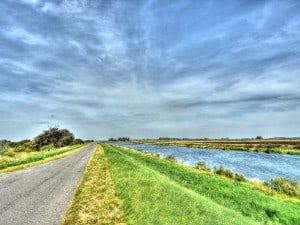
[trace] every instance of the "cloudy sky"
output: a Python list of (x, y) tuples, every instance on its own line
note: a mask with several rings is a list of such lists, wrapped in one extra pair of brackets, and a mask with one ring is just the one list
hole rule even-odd
[(163, 136), (180, 137), (207, 137), (211, 138), (228, 137), (237, 138), (261, 135), (265, 137), (284, 136), (300, 136), (300, 4), (298, 0), (291, 1), (235, 0), (196, 1), (125, 0), (0, 0), (0, 139), (17, 140), (34, 137), (50, 126), (57, 126), (68, 129), (81, 138), (105, 139), (109, 137), (128, 136), (134, 138), (155, 138)]

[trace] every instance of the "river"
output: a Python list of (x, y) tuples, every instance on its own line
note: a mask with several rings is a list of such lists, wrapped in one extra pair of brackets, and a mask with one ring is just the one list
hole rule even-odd
[(199, 161), (204, 161), (211, 169), (215, 166), (221, 166), (232, 169), (235, 172), (242, 173), (247, 179), (257, 179), (263, 181), (268, 181), (275, 177), (285, 177), (300, 182), (300, 155), (276, 154), (270, 154), (259, 152), (232, 151), (228, 150), (192, 148), (188, 147), (166, 146), (142, 144), (124, 143), (118, 142), (120, 143), (111, 143), (118, 145), (141, 150), (148, 152), (157, 153), (164, 157), (172, 154), (178, 161), (194, 167)]

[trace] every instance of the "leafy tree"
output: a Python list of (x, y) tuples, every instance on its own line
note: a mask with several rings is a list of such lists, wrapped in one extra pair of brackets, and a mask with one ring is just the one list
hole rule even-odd
[(257, 136), (256, 139), (258, 140), (262, 140), (264, 138), (261, 136)]
[(39, 150), (42, 146), (51, 145), (55, 146), (56, 147), (61, 147), (69, 145), (74, 141), (74, 136), (71, 132), (66, 129), (60, 129), (56, 127), (52, 127), (54, 128), (50, 128), (42, 133), (43, 134), (38, 135), (34, 140), (36, 144), (36, 148)]

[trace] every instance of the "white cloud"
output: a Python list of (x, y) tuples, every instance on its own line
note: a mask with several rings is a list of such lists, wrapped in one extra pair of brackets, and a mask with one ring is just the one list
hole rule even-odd
[(40, 2), (40, 0), (21, 0), (22, 2), (27, 4), (35, 6), (39, 4)]
[(38, 34), (31, 33), (26, 30), (22, 28), (10, 28), (12, 29), (8, 29), (5, 33), (8, 38), (23, 42), (29, 45), (47, 45), (48, 43), (43, 37)]

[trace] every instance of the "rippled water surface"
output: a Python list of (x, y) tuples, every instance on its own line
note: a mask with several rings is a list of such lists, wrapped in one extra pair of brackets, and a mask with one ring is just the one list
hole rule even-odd
[(153, 145), (140, 144), (123, 143), (116, 143), (119, 145), (154, 153), (158, 153), (164, 157), (172, 154), (179, 161), (189, 165), (194, 166), (200, 161), (204, 161), (210, 168), (221, 166), (232, 169), (235, 172), (240, 172), (250, 179), (257, 179), (266, 181), (276, 177), (284, 177), (299, 181), (300, 183), (300, 155), (272, 154), (251, 152), (219, 150), (215, 149), (206, 149), (183, 147)]

